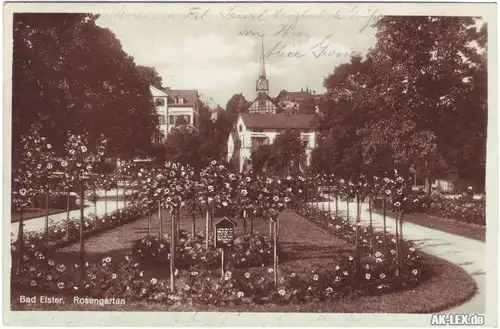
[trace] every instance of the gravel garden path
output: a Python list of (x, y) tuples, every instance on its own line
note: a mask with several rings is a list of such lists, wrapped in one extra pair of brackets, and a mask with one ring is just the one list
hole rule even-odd
[[(105, 208), (109, 212), (115, 211), (117, 207), (117, 203), (113, 200), (109, 200), (105, 206), (106, 201), (97, 201), (94, 209), (94, 203), (87, 200), (85, 200), (85, 205), (88, 206), (84, 208), (84, 215), (87, 216), (97, 210), (97, 214), (101, 215), (105, 213)], [(44, 229), (45, 221), (45, 216), (35, 217), (24, 221), (24, 231), (27, 232), (41, 231)], [(65, 221), (67, 216), (66, 212), (49, 215), (49, 223), (56, 224)], [(19, 226), (19, 222), (11, 223), (11, 241), (17, 240)], [(70, 211), (70, 220), (79, 220), (80, 216), (80, 209)], [(107, 192), (108, 197), (116, 196), (116, 189)], [(124, 201), (118, 201), (118, 208), (122, 208), (124, 205)], [(99, 196), (104, 196), (104, 191), (96, 191)], [(123, 195), (123, 189), (119, 189), (119, 195)]]
[[(462, 268), (473, 277), (477, 285), (477, 293), (473, 298), (466, 302), (450, 309), (446, 312), (453, 313), (486, 313), (486, 243), (481, 241), (451, 234), (412, 223), (403, 222), (403, 234), (405, 239), (413, 241), (420, 245), (422, 251), (448, 261)], [(372, 217), (374, 229), (382, 231), (383, 227), (383, 216), (373, 212)], [(362, 203), (361, 221), (362, 225), (369, 226), (369, 220), (368, 203)], [(386, 218), (388, 232), (395, 233), (395, 219), (388, 216)], [(356, 211), (356, 203), (352, 201), (349, 205), (349, 216), (351, 221), (355, 221)], [(339, 202), (339, 214), (345, 217), (347, 208), (346, 202)], [(317, 206), (321, 209), (328, 210), (328, 202), (320, 202)], [(334, 202), (330, 202), (330, 210), (333, 212), (335, 208)]]

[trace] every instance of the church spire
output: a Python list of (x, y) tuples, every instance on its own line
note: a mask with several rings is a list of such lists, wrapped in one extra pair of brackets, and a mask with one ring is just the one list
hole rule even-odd
[(262, 43), (261, 50), (260, 68), (259, 71), (259, 78), (266, 78), (265, 65), (265, 57), (264, 48), (263, 37), (261, 43)]
[(258, 95), (268, 95), (269, 91), (269, 83), (266, 76), (265, 67), (265, 57), (264, 48), (263, 37), (262, 40), (262, 46), (260, 62), (259, 74), (256, 85), (256, 90)]

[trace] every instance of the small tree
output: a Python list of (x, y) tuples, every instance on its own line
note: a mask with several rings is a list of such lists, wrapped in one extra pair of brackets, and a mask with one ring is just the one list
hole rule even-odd
[(301, 139), (300, 132), (286, 129), (282, 134), (278, 135), (272, 145), (271, 152), (272, 156), (271, 167), (274, 171), (284, 173), (299, 172), (300, 165), (304, 163), (306, 154), (305, 153), (305, 145)]

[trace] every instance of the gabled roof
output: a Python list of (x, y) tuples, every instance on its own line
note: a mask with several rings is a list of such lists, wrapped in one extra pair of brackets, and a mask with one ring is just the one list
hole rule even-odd
[(254, 101), (250, 103), (249, 107), (250, 107), (256, 102), (262, 100), (268, 100), (276, 107), (278, 111), (281, 111), (282, 109), (278, 102), (273, 98), (266, 94), (259, 94), (254, 100)]
[(166, 92), (163, 90), (161, 90), (151, 85), (150, 86), (150, 91), (153, 97), (166, 97), (168, 96)]
[(285, 96), (290, 95), (291, 99), (294, 100), (303, 100), (308, 98), (311, 97), (316, 100), (317, 100), (321, 99), (323, 95), (321, 94), (311, 93), (311, 92), (307, 90), (297, 91), (290, 92), (284, 89), (278, 94), (277, 98), (278, 100), (282, 100)]
[(242, 113), (239, 115), (248, 129), (310, 129), (314, 128), (314, 124), (315, 114), (288, 114), (284, 113), (272, 114), (260, 114)]
[(173, 101), (176, 97), (179, 97), (184, 99), (184, 103), (182, 104), (174, 104), (177, 105), (195, 105), (198, 99), (198, 91), (196, 90), (179, 90), (167, 89), (164, 91), (168, 94), (169, 100)]

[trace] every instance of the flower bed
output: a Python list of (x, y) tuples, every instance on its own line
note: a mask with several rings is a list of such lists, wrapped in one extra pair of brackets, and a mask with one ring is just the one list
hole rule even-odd
[[(393, 274), (396, 270), (396, 236), (386, 233), (384, 238), (383, 232), (370, 232), (370, 229), (365, 227), (359, 227), (359, 243), (361, 254), (361, 266), (365, 268), (368, 267), (372, 269), (384, 270)], [(302, 206), (295, 210), (301, 215), (310, 214), (309, 220), (320, 226), (336, 237), (345, 241), (350, 244), (354, 245), (356, 241), (356, 226), (340, 216), (337, 216), (310, 206)], [(400, 246), (400, 252), (402, 257), (398, 281), (404, 286), (410, 285), (419, 281), (428, 274), (428, 269), (424, 258), (416, 253), (416, 248), (411, 242), (403, 240)]]
[[(274, 274), (271, 268), (255, 268), (248, 270), (238, 270), (228, 271), (220, 278), (220, 270), (204, 270), (176, 271), (176, 289), (171, 291), (167, 281), (145, 276), (144, 271), (132, 255), (120, 260), (115, 260), (106, 256), (101, 263), (87, 263), (85, 280), (80, 283), (78, 265), (57, 264), (39, 252), (31, 257), (30, 266), (24, 269), (21, 275), (13, 277), (14, 287), (47, 293), (98, 298), (123, 298), (127, 300), (139, 300), (169, 304), (231, 305), (248, 303), (297, 304), (313, 301), (335, 300), (348, 296), (360, 296), (386, 293), (413, 286), (423, 279), (425, 275), (421, 268), (416, 267), (409, 271), (403, 271), (399, 278), (395, 278), (390, 269), (385, 267), (385, 261), (377, 263), (375, 255), (372, 263), (368, 260), (364, 262), (362, 271), (355, 272), (353, 257), (348, 255), (342, 258), (333, 269), (311, 269), (310, 273), (279, 272), (279, 281), (276, 286), (273, 280)], [(414, 253), (408, 256), (417, 257)]]
[[(222, 278), (219, 269), (220, 256), (217, 250), (210, 248), (208, 254), (204, 249), (204, 238), (201, 234), (193, 237), (182, 230), (176, 256), (177, 264), (175, 289), (171, 292), (168, 280), (161, 280), (147, 275), (141, 264), (144, 260), (162, 265), (163, 270), (167, 268), (169, 245), (168, 237), (161, 239), (151, 237), (138, 240), (133, 253), (118, 261), (106, 256), (101, 263), (86, 263), (86, 278), (79, 282), (80, 269), (78, 265), (57, 264), (41, 251), (27, 253), (27, 265), (19, 276), (13, 276), (14, 286), (21, 290), (26, 289), (48, 293), (99, 298), (120, 298), (166, 304), (221, 305), (252, 304), (299, 304), (314, 301), (338, 300), (347, 296), (351, 297), (384, 294), (414, 286), (431, 275), (424, 260), (410, 243), (404, 242), (399, 277), (395, 273), (395, 239), (388, 234), (385, 245), (382, 235), (375, 232), (371, 238), (367, 229), (361, 227), (361, 266), (356, 270), (354, 254), (343, 254), (330, 268), (313, 267), (301, 273), (278, 269), (278, 283), (275, 285), (273, 269), (266, 266), (271, 258), (270, 243), (266, 237), (239, 236), (235, 241), (235, 246), (230, 255), (229, 269)], [(354, 226), (341, 218), (310, 208), (309, 213), (316, 211), (315, 222), (350, 243), (354, 241)]]
[[(439, 194), (434, 194), (430, 196), (424, 195), (419, 195), (409, 196), (407, 203), (405, 205), (405, 212), (410, 213), (416, 212), (419, 213), (425, 213), (444, 218), (456, 220), (462, 222), (482, 225), (486, 225), (486, 205), (484, 200), (475, 200), (471, 201), (466, 198), (468, 197), (450, 198), (446, 198)], [(373, 204), (374, 208), (382, 208), (382, 199), (376, 199)]]
[[(255, 234), (251, 235), (248, 234), (243, 236), (237, 236), (233, 242), (233, 246), (227, 254), (227, 268), (244, 268), (270, 266), (273, 260), (273, 245), (271, 240), (267, 237)], [(205, 237), (200, 233), (194, 237), (185, 231), (181, 231), (180, 237), (176, 245), (176, 267), (179, 269), (214, 269), (220, 266), (221, 255), (221, 251), (213, 246), (212, 240), (208, 251), (205, 247)], [(133, 248), (133, 253), (137, 258), (147, 262), (163, 266), (168, 265), (170, 260), (170, 236), (160, 237), (146, 237), (136, 241)], [(278, 244), (278, 253), (281, 253), (280, 249)]]
[[(25, 253), (45, 252), (48, 250), (52, 250), (66, 246), (79, 241), (80, 227), (80, 220), (71, 219), (68, 224), (64, 221), (49, 225), (49, 236), (48, 234), (49, 243), (45, 244), (45, 237), (43, 231), (28, 232), (24, 234)], [(97, 218), (94, 216), (86, 216), (83, 221), (84, 227), (84, 237), (92, 236), (117, 227), (137, 219), (145, 214), (144, 208), (139, 206), (129, 206), (125, 209), (121, 209)], [(12, 257), (15, 259), (15, 253), (18, 245), (18, 241), (11, 242), (11, 249), (13, 253)], [(31, 256), (27, 254), (24, 256), (25, 260)]]
[(476, 202), (469, 202), (466, 197), (460, 197), (456, 199), (451, 199), (445, 198), (439, 195), (434, 195), (429, 198), (422, 200), (429, 205), (427, 213), (446, 218), (457, 220), (462, 222), (471, 223), (482, 225), (486, 225), (486, 205), (484, 200), (479, 200)]

